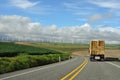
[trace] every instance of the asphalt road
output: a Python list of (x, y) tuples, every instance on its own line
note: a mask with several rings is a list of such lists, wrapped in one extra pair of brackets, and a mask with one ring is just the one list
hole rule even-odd
[(48, 65), (44, 66), (36, 67), (28, 69), (17, 71), (13, 72), (0, 75), (0, 80), (72, 80), (71, 78), (72, 76), (74, 80), (120, 80), (120, 62), (113, 61), (115, 62), (109, 61), (99, 62), (97, 61), (93, 62), (89, 61), (89, 60), (86, 56), (85, 58), (83, 57), (75, 57), (77, 58), (73, 58), (73, 59), (61, 62)]

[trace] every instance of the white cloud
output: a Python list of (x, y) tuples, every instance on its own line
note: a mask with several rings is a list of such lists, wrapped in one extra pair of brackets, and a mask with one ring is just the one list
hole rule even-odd
[(65, 2), (67, 3), (63, 3), (64, 6), (71, 9), (79, 9), (80, 7), (79, 8), (78, 3), (69, 3)]
[(70, 10), (73, 14), (78, 15), (87, 15), (95, 13), (99, 10), (103, 9), (105, 12), (103, 13), (107, 12), (105, 13), (112, 13), (114, 15), (115, 13), (115, 16), (120, 16), (119, 13), (120, 13), (120, 9), (119, 4), (120, 6), (120, 1), (118, 0), (77, 0), (73, 1), (65, 2), (62, 4), (64, 5), (66, 9)]
[(95, 14), (91, 16), (87, 19), (91, 22), (95, 22), (105, 18), (112, 18), (112, 15), (110, 14)]
[(83, 6), (84, 3), (85, 5), (85, 1), (75, 1), (71, 2), (64, 2), (63, 4), (66, 9), (67, 10), (71, 11), (73, 14), (78, 15), (86, 15), (91, 14), (91, 10), (92, 10), (96, 9), (93, 7)]
[(42, 26), (40, 23), (36, 22), (32, 22), (30, 18), (26, 17), (19, 16), (15, 15), (11, 16), (7, 16), (1, 15), (0, 18), (0, 40), (8, 40), (29, 41), (39, 41), (56, 42), (68, 42), (83, 43), (87, 43), (90, 41), (88, 40), (97, 39), (102, 39), (106, 41), (106, 43), (113, 43), (120, 44), (120, 30), (119, 28), (105, 27), (100, 27), (96, 29), (92, 28), (89, 24), (85, 23), (84, 25), (79, 26), (71, 26), (62, 28), (58, 28), (57, 25), (53, 25), (55, 24), (45, 27), (47, 26)]
[(62, 4), (66, 7), (64, 8), (67, 8), (71, 10), (85, 10), (83, 11), (88, 10), (94, 10), (95, 8), (94, 7), (84, 6), (82, 5), (85, 4), (85, 1), (74, 1), (72, 2), (66, 2)]
[[(19, 9), (17, 10), (21, 9), (19, 10), (24, 12), (23, 13), (37, 14), (48, 14), (52, 12), (54, 8), (52, 7), (50, 6), (52, 5), (47, 5), (43, 3), (40, 1), (24, 0), (8, 0), (10, 1), (6, 3), (7, 6), (14, 9)], [(6, 7), (6, 6), (5, 5), (5, 7)], [(22, 12), (21, 11), (21, 13), (22, 13)]]
[(119, 1), (117, 0), (108, 0), (110, 1), (106, 0), (107, 1), (103, 0), (90, 0), (92, 1), (88, 1), (91, 3), (101, 7), (113, 9), (120, 9), (119, 5), (120, 5)]
[(23, 17), (15, 15), (11, 16), (0, 16), (0, 23), (1, 27), (0, 27), (2, 32), (14, 32), (21, 31), (21, 32), (27, 29), (28, 28), (24, 27), (28, 25), (25, 23), (28, 23), (32, 21), (27, 17)]
[(108, 32), (118, 34), (120, 35), (120, 30), (116, 28), (110, 27), (102, 27), (98, 29), (100, 30), (98, 31), (104, 32)]
[(39, 2), (32, 2), (28, 0), (10, 0), (10, 3), (14, 6), (24, 9), (26, 9), (37, 5)]

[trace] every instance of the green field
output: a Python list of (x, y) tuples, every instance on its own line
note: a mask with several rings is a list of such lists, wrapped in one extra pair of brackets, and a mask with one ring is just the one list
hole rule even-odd
[(106, 44), (105, 48), (108, 49), (113, 49), (111, 50), (115, 49), (119, 49), (120, 51), (120, 45), (115, 45), (111, 44), (110, 46), (110, 44)]
[(68, 59), (70, 55), (67, 53), (65, 53), (57, 51), (44, 48), (37, 47), (24, 45), (12, 43), (13, 42), (0, 42), (0, 74), (13, 71), (22, 69), (29, 68), (31, 67), (44, 65), (57, 62), (59, 61), (59, 56), (61, 59), (61, 61)]
[[(87, 44), (78, 44), (64, 43), (26, 43), (29, 45), (37, 47), (41, 47), (50, 49), (63, 52), (72, 53), (73, 52), (83, 50), (81, 51), (88, 50), (89, 49), (89, 45)], [(105, 47), (105, 49), (112, 49), (112, 50), (116, 49), (120, 49), (120, 45), (116, 45), (110, 44), (112, 45), (108, 44), (110, 45), (106, 44)]]
[(30, 45), (37, 47), (41, 47), (50, 49), (62, 52), (73, 53), (71, 52), (82, 50), (88, 50), (89, 46), (88, 44), (78, 44), (64, 43), (27, 43)]
[(17, 44), (10, 42), (0, 42), (0, 57), (11, 57), (16, 56), (23, 53), (24, 54), (35, 55), (39, 55), (40, 53), (40, 55), (44, 54), (48, 54), (61, 53), (57, 51), (44, 48), (37, 47), (31, 46), (29, 46)]
[[(13, 71), (21, 69), (29, 68), (31, 67), (43, 65), (57, 62), (59, 61), (59, 57), (61, 57), (61, 60), (65, 60), (69, 58), (70, 54), (71, 54), (76, 51), (81, 51), (79, 50), (85, 51), (89, 49), (89, 45), (87, 44), (79, 44), (57, 43), (36, 43), (26, 42), (21, 44), (21, 42), (17, 43), (11, 42), (0, 42), (0, 74)], [(120, 45), (107, 45), (109, 44), (105, 45), (105, 49), (120, 49)]]

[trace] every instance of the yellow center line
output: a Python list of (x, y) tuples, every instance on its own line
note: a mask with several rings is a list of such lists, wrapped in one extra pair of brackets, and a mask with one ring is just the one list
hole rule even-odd
[[(67, 75), (60, 79), (60, 80), (64, 80), (71, 75), (81, 68), (85, 65), (86, 65), (87, 61), (87, 59), (85, 59), (81, 65), (80, 65), (69, 73)], [(76, 74), (76, 76), (77, 76), (77, 75)], [(73, 78), (74, 78), (74, 77), (73, 76)]]
[(73, 80), (85, 67), (87, 65), (88, 61), (80, 68), (81, 69), (77, 71), (69, 80)]

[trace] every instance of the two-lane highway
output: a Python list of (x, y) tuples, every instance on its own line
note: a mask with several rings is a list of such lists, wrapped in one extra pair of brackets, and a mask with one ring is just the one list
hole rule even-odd
[(84, 69), (88, 62), (89, 61), (85, 58), (84, 62), (81, 64), (76, 68), (70, 72), (62, 78), (59, 80), (66, 80), (67, 79), (72, 80)]
[(74, 79), (77, 80), (120, 80), (120, 62), (115, 62), (118, 64), (116, 64), (112, 62), (107, 61), (101, 62), (96, 61), (94, 62), (89, 61), (89, 62), (85, 68), (80, 74), (81, 75), (79, 75)]
[(57, 63), (44, 66), (36, 67), (28, 69), (17, 71), (9, 73), (3, 74), (0, 75), (0, 80), (74, 80), (72, 79), (77, 80), (120, 80), (120, 62), (105, 62), (107, 61), (103, 62), (92, 62), (88, 60), (90, 59), (82, 57), (81, 57), (78, 57), (74, 58), (70, 60), (65, 61)]
[(0, 76), (0, 80), (60, 80), (63, 76), (67, 74), (72, 70), (74, 69), (81, 64), (82, 64), (82, 63), (84, 60), (84, 58), (77, 57), (75, 58), (74, 58), (70, 60), (65, 61), (57, 63), (44, 66), (32, 68), (30, 69), (22, 70), (14, 72), (1, 75)]

